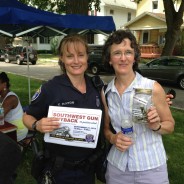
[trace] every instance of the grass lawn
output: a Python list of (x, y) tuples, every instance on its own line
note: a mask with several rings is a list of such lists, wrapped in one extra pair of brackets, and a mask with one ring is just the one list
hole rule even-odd
[(43, 64), (41, 65), (48, 64), (46, 65), (51, 64), (52, 64), (54, 63), (52, 62), (57, 63), (58, 59), (58, 56), (57, 55), (49, 54), (38, 54), (38, 59), (37, 64)]
[[(176, 122), (175, 128), (175, 132), (173, 134), (169, 135), (164, 135), (163, 138), (164, 143), (168, 159), (168, 170), (169, 174), (170, 184), (183, 184), (184, 178), (184, 158), (183, 160), (184, 154), (184, 111), (172, 109), (171, 108), (173, 116)], [(17, 178), (15, 184), (36, 184), (35, 180), (31, 177), (30, 172), (31, 165), (32, 159), (32, 152), (33, 151), (29, 150), (23, 155), (22, 161), (17, 171)], [(27, 105), (28, 103), (28, 89), (27, 78), (10, 74), (8, 74), (8, 75), (10, 79), (11, 86), (11, 90), (15, 92), (19, 97), (23, 106)], [(35, 94), (34, 93), (39, 87), (42, 83), (42, 81), (36, 80), (32, 80), (31, 78), (31, 95)], [(97, 181), (97, 184), (101, 183)]]

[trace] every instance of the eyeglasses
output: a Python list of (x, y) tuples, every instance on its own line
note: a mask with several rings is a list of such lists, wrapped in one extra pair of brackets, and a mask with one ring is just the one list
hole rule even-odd
[(123, 53), (125, 57), (129, 58), (133, 56), (134, 56), (134, 51), (128, 50), (124, 51), (126, 52), (116, 51), (112, 53), (112, 57), (117, 58), (115, 59), (120, 59), (122, 57)]

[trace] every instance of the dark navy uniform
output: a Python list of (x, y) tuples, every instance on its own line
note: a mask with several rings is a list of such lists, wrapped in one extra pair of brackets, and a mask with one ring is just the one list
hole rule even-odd
[[(68, 107), (83, 108), (98, 109), (102, 109), (102, 104), (100, 98), (100, 94), (98, 90), (94, 86), (89, 76), (85, 75), (86, 85), (86, 92), (87, 93), (83, 94), (74, 87), (70, 81), (70, 80), (66, 74), (54, 77), (53, 79), (42, 85), (38, 93), (33, 96), (31, 104), (27, 109), (26, 113), (33, 116), (38, 120), (44, 117), (47, 117), (48, 111), (49, 106), (59, 106)], [(83, 160), (92, 156), (95, 152), (97, 148), (95, 149), (61, 145), (50, 143), (46, 143), (46, 149), (49, 150), (51, 157), (59, 156), (64, 158), (66, 160), (75, 162), (76, 161)], [(57, 180), (63, 184), (65, 184), (65, 181), (61, 179), (68, 174), (71, 179), (71, 184), (78, 183), (82, 184), (83, 183), (87, 184), (94, 183), (94, 172), (90, 174), (91, 176), (87, 175), (85, 182), (85, 175), (80, 177), (84, 180), (79, 182), (76, 180), (78, 180), (80, 173), (76, 174), (78, 175), (73, 181), (71, 175), (69, 174), (73, 172), (72, 169), (67, 170), (67, 169), (63, 168), (62, 171), (58, 174), (59, 180)], [(77, 173), (75, 169), (75, 174), (82, 171), (77, 171)], [(92, 172), (92, 168), (90, 172)]]

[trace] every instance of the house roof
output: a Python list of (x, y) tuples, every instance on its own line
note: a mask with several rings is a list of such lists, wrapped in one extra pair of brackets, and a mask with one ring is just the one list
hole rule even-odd
[(145, 12), (141, 14), (133, 19), (127, 23), (122, 26), (124, 27), (128, 27), (132, 25), (134, 23), (146, 16), (150, 16), (158, 20), (160, 20), (166, 23), (165, 14), (159, 13), (147, 12)]
[(122, 0), (101, 0), (101, 2), (108, 6), (115, 6), (124, 8), (128, 8), (131, 9), (136, 10), (137, 6), (138, 5), (134, 2)]

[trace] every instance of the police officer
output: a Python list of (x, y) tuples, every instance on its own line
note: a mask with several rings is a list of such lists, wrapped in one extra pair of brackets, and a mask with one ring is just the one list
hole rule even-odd
[[(75, 34), (76, 35), (69, 35), (62, 39), (59, 48), (59, 62), (60, 66), (64, 73), (60, 76), (56, 76), (51, 80), (42, 85), (32, 98), (32, 101), (25, 113), (23, 119), (24, 123), (29, 129), (38, 131), (44, 133), (51, 132), (60, 127), (59, 119), (52, 117), (47, 117), (48, 111), (49, 106), (53, 106), (72, 107), (79, 108), (102, 109), (102, 105), (100, 99), (100, 94), (96, 87), (94, 87), (93, 83), (90, 77), (85, 74), (88, 64), (87, 62), (88, 58), (88, 48), (87, 44), (83, 38), (79, 35)], [(51, 143), (45, 143), (46, 150), (49, 152), (49, 156), (50, 160), (54, 160), (54, 165), (58, 165), (57, 168), (54, 166), (53, 173), (53, 180), (58, 184), (62, 183), (63, 184), (67, 183), (68, 184), (95, 184), (94, 162), (89, 162), (94, 155), (97, 151), (98, 145), (96, 149), (79, 147), (62, 145)]]

